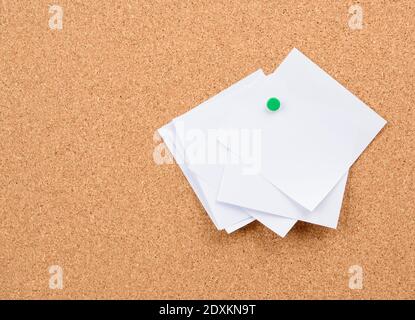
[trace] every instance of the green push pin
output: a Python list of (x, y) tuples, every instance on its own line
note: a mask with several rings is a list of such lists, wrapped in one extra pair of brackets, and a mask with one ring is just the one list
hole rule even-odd
[(280, 107), (280, 102), (277, 98), (274, 97), (270, 98), (267, 102), (267, 108), (271, 111), (277, 111)]

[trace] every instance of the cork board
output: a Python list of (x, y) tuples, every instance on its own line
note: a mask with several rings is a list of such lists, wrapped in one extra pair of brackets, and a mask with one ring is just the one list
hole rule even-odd
[[(119, 1), (111, 4), (103, 1), (21, 1), (1, 0), (0, 8), (0, 298), (272, 298), (354, 298), (415, 298), (414, 125), (414, 100), (415, 7), (413, 1), (145, 1)], [(231, 235), (216, 231), (176, 164), (156, 165), (151, 154), (159, 143), (152, 138), (156, 129), (259, 68), (271, 73), (292, 47), (297, 47), (388, 121), (387, 125), (350, 170), (338, 231), (299, 222), (284, 240), (256, 222)], [(63, 7), (62, 29), (51, 30), (49, 7), (52, 3)], [(349, 267), (359, 265), (363, 271), (363, 289), (350, 289)], [(363, 9), (362, 29), (355, 28), (348, 9), (356, 3)], [(63, 288), (50, 286), (52, 265), (61, 267)]]

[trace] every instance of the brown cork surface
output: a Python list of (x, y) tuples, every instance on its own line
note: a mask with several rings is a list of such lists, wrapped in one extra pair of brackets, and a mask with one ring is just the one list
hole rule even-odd
[[(0, 298), (376, 298), (415, 298), (414, 121), (414, 101), (415, 5), (413, 1), (358, 1), (363, 10), (363, 29), (353, 30), (348, 26), (350, 1), (182, 1), (56, 1), (64, 10), (62, 30), (51, 30), (48, 25), (50, 0), (0, 0)], [(156, 166), (152, 152), (159, 143), (152, 140), (156, 129), (259, 68), (271, 73), (293, 47), (298, 48), (389, 122), (350, 170), (338, 231), (299, 222), (284, 240), (256, 222), (231, 235), (216, 230), (176, 164)], [(353, 264), (363, 267), (363, 290), (349, 289), (349, 270)], [(50, 265), (60, 265), (63, 270), (63, 289), (49, 289)]]

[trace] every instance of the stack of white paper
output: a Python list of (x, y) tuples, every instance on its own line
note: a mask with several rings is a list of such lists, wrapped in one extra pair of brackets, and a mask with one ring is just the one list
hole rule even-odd
[[(333, 228), (337, 226), (349, 168), (387, 122), (327, 74), (298, 50), (293, 49), (273, 74), (266, 76), (261, 70), (257, 71), (161, 128), (158, 131), (218, 230), (224, 229), (229, 233), (257, 220), (284, 238), (298, 220)], [(281, 107), (276, 111), (267, 110), (267, 101), (274, 96), (281, 102)]]

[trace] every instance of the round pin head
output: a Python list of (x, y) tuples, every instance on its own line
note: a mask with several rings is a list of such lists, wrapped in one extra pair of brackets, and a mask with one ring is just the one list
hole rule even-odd
[(267, 102), (267, 108), (271, 111), (277, 111), (280, 107), (280, 102), (277, 98), (274, 97), (270, 98)]

